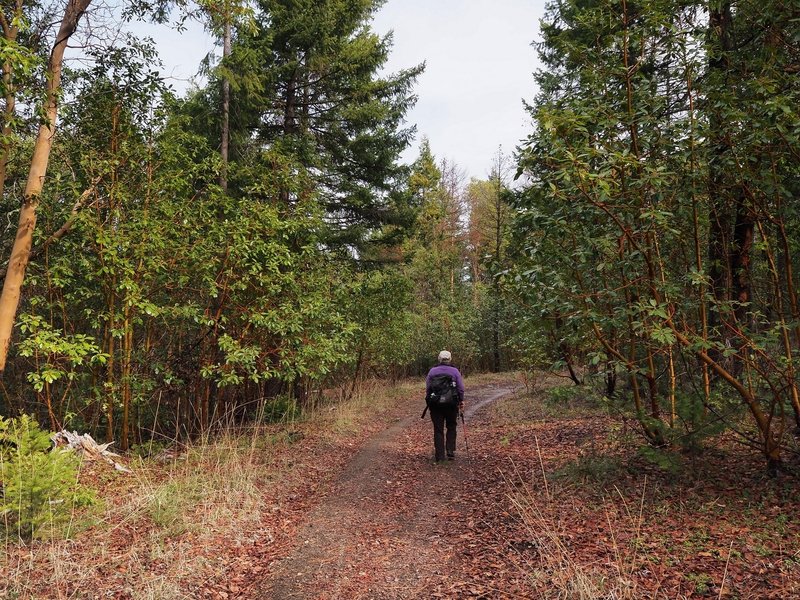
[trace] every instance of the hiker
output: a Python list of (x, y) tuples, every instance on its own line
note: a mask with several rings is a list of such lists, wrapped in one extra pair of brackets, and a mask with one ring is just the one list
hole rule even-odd
[[(451, 353), (443, 349), (438, 355), (438, 365), (431, 368), (427, 375), (426, 382), (426, 403), (433, 423), (434, 435), (435, 461), (440, 462), (445, 460), (445, 453), (448, 460), (455, 459), (457, 420), (459, 413), (463, 407), (464, 393), (464, 386), (462, 377), (458, 369), (451, 365)], [(444, 431), (445, 423), (447, 427), (446, 440)]]

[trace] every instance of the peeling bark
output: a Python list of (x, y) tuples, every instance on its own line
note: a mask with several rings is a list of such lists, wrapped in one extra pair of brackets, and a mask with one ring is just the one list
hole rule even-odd
[(0, 298), (0, 375), (4, 372), (26, 269), (29, 261), (36, 222), (36, 214), (46, 174), (56, 126), (64, 54), (69, 39), (75, 32), (81, 17), (92, 0), (69, 0), (66, 7), (48, 63), (46, 74), (47, 80), (45, 106), (46, 121), (40, 125), (34, 147), (20, 213), (18, 229), (11, 253), (8, 269)]

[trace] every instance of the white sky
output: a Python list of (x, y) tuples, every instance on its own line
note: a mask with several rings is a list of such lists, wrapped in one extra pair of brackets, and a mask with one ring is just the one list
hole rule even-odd
[[(372, 27), (379, 35), (394, 30), (394, 44), (387, 68), (391, 72), (426, 62), (426, 69), (414, 89), (419, 101), (408, 115), (408, 122), (417, 125), (417, 135), (414, 145), (402, 156), (408, 163), (416, 159), (420, 138), (428, 136), (434, 154), (457, 164), (471, 177), (484, 178), (489, 174), (493, 158), (501, 145), (504, 153), (510, 154), (531, 129), (529, 119), (522, 106), (522, 99), (532, 100), (536, 92), (532, 74), (538, 66), (535, 51), (530, 45), (538, 36), (538, 25), (544, 9), (544, 0), (388, 0), (376, 16)], [(137, 35), (149, 35), (156, 40), (165, 67), (164, 72), (176, 90), (181, 91), (187, 88), (201, 60), (215, 47), (198, 23), (190, 23), (186, 32), (177, 33), (164, 27), (140, 25), (135, 28)]]
[[(522, 99), (532, 100), (536, 91), (532, 75), (538, 64), (535, 51), (530, 45), (538, 37), (539, 21), (544, 12), (544, 0), (388, 0), (374, 21), (374, 28), (379, 34), (394, 30), (394, 44), (388, 67), (395, 70), (426, 62), (426, 69), (414, 90), (420, 99), (408, 117), (409, 122), (417, 124), (417, 144), (423, 135), (429, 138), (433, 155), (456, 162), (470, 177), (487, 178), (499, 146), (508, 155), (531, 130), (528, 117), (522, 106)], [(412, 162), (417, 154), (416, 145), (403, 157)]]

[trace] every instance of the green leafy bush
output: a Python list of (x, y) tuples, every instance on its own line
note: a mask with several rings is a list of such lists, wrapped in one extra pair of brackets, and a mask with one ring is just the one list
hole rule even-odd
[(587, 391), (586, 387), (571, 385), (558, 386), (547, 389), (546, 399), (549, 404), (557, 406), (567, 406), (576, 401), (582, 398), (586, 395)]
[(300, 409), (295, 400), (288, 396), (283, 395), (267, 400), (263, 406), (262, 420), (267, 423), (271, 423), (293, 421), (299, 417)]
[(43, 317), (29, 314), (21, 314), (19, 318), (19, 329), (25, 336), (19, 345), (19, 355), (23, 357), (37, 357), (36, 368), (27, 374), (27, 378), (37, 392), (43, 391), (46, 385), (62, 380), (73, 381), (78, 375), (78, 368), (91, 364), (105, 364), (108, 356), (104, 354), (91, 336), (80, 334), (68, 335), (54, 329)]
[(2, 496), (0, 500), (0, 515), (7, 535), (16, 534), (20, 539), (27, 540), (68, 533), (64, 528), (69, 522), (74, 508), (91, 504), (94, 498), (90, 492), (78, 484), (77, 477), (80, 460), (73, 453), (58, 449), (51, 451), (50, 434), (41, 429), (34, 418), (24, 415), (16, 419), (0, 419), (0, 479), (2, 483)]
[(709, 405), (713, 410), (706, 410), (701, 396), (695, 393), (691, 394), (677, 392), (675, 398), (675, 414), (674, 427), (663, 420), (644, 416), (640, 417), (641, 422), (653, 432), (657, 432), (657, 438), (662, 440), (659, 457), (645, 456), (651, 462), (668, 471), (674, 471), (672, 467), (667, 468), (664, 461), (676, 463), (677, 459), (666, 459), (660, 456), (672, 450), (692, 455), (702, 455), (706, 441), (724, 432), (727, 426), (725, 414), (729, 414), (731, 419), (741, 412), (741, 406), (735, 406), (732, 413), (728, 406), (730, 402), (718, 394), (712, 394)]

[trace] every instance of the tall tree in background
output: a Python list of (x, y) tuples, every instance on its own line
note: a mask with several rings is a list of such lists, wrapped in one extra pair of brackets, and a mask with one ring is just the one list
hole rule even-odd
[(382, 38), (370, 31), (368, 24), (379, 3), (372, 0), (339, 1), (283, 0), (258, 5), (257, 21), (265, 24), (259, 31), (238, 36), (232, 52), (231, 69), (253, 65), (259, 81), (237, 95), (234, 106), (238, 116), (234, 127), (251, 135), (238, 137), (254, 151), (269, 150), (270, 156), (291, 156), (307, 172), (307, 188), (293, 192), (286, 189), (279, 200), (287, 208), (313, 195), (324, 208), (330, 227), (330, 242), (340, 244), (361, 244), (375, 235), (383, 224), (397, 217), (399, 196), (392, 193), (402, 182), (403, 171), (398, 164), (399, 153), (405, 148), (413, 130), (402, 128), (402, 118), (415, 99), (409, 91), (422, 66), (391, 75), (380, 74), (390, 51), (391, 36)]
[(462, 178), (457, 167), (444, 160), (438, 165), (428, 142), (426, 138), (421, 144), (419, 156), (412, 166), (408, 186), (412, 204), (419, 209), (412, 235), (403, 248), (409, 262), (405, 274), (413, 283), (413, 338), (416, 342), (415, 369), (423, 372), (441, 348), (451, 348), (461, 366), (471, 366), (479, 355), (478, 342), (474, 335), (477, 316), (468, 279), (466, 234), (463, 221)]
[[(489, 180), (472, 180), (467, 188), (466, 195), (469, 208), (469, 224), (470, 258), (475, 300), (482, 296), (489, 324), (490, 338), (491, 369), (496, 373), (502, 369), (503, 329), (506, 328), (505, 318), (507, 314), (502, 283), (503, 274), (510, 266), (507, 251), (511, 211), (507, 201), (509, 161), (500, 148), (495, 156)], [(484, 294), (479, 294), (482, 285), (488, 288)]]
[[(220, 158), (221, 162), (219, 184), (223, 192), (227, 192), (228, 182), (228, 165), (230, 157), (230, 119), (232, 80), (236, 78), (236, 74), (230, 67), (233, 39), (234, 33), (238, 28), (255, 29), (251, 8), (236, 0), (224, 0), (224, 2), (206, 1), (200, 3), (203, 13), (208, 16), (207, 28), (222, 42), (222, 55), (215, 74), (220, 81), (220, 113), (219, 117), (220, 125)], [(234, 82), (237, 88), (240, 82)]]

